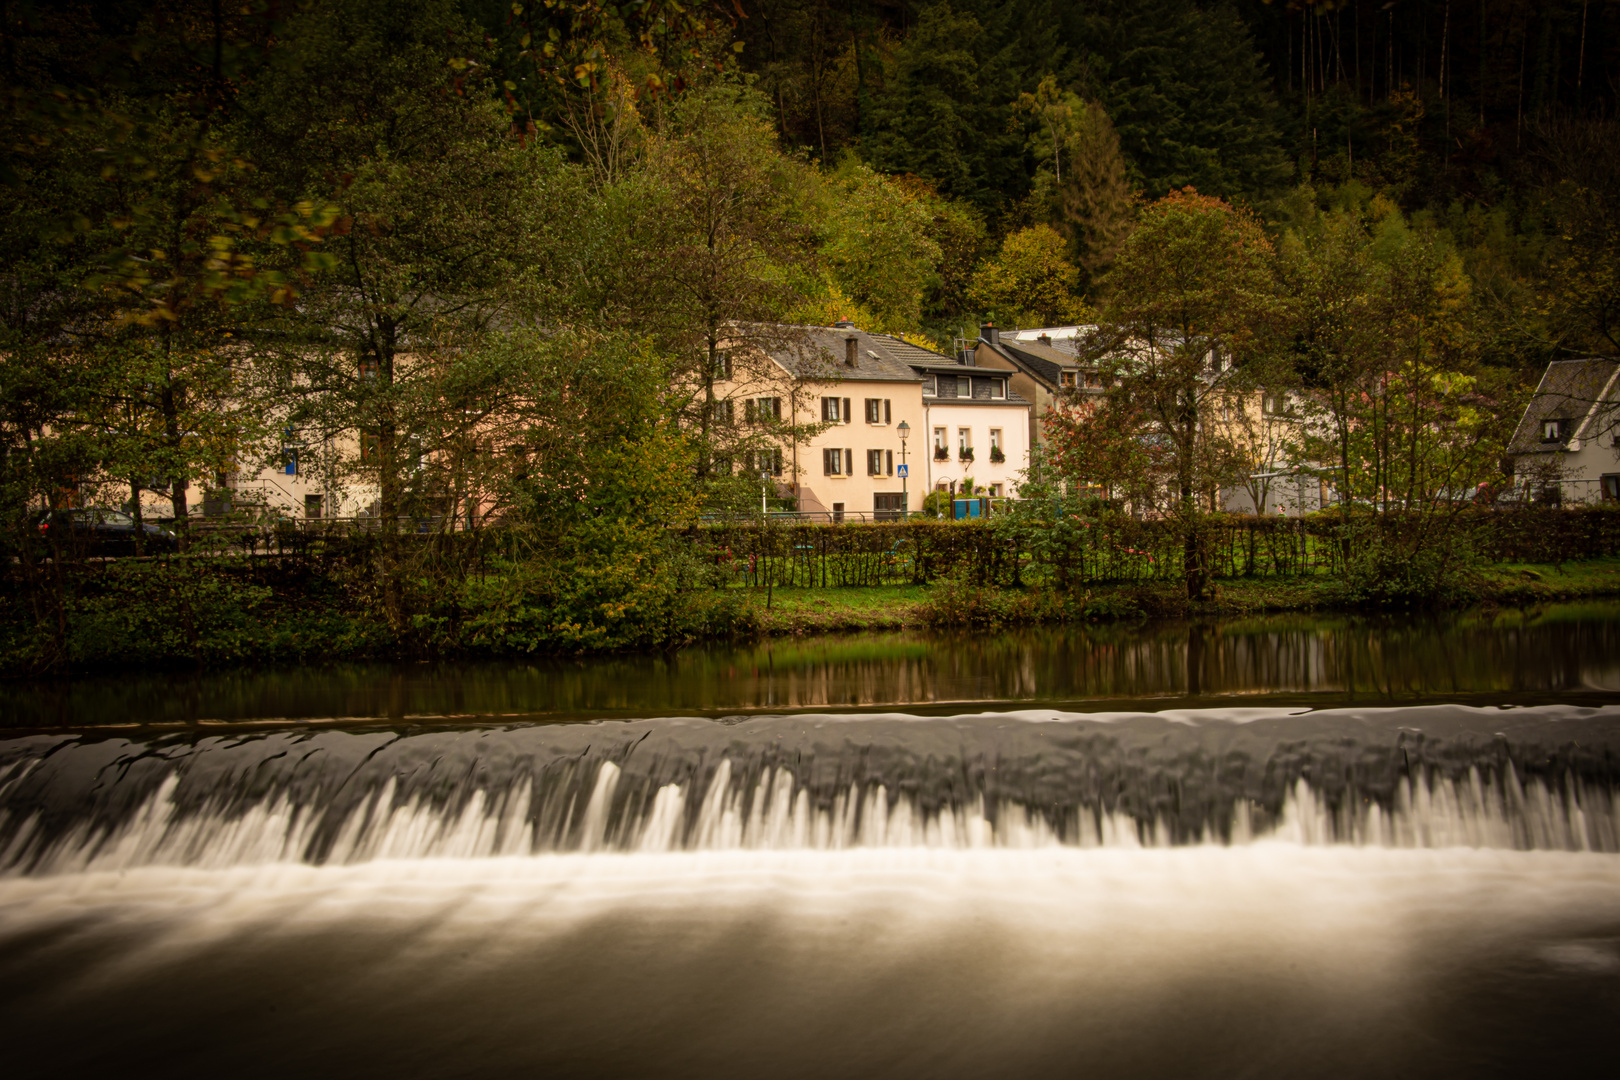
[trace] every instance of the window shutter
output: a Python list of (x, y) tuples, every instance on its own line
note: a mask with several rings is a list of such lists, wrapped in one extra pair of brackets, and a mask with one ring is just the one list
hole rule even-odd
[(781, 403), (779, 398), (771, 398), (771, 410), (773, 419), (780, 421), (781, 417)]
[(853, 452), (852, 448), (847, 448), (843, 451), (845, 464), (845, 475), (854, 475), (853, 462)]
[(846, 398), (842, 400), (843, 408), (841, 414), (842, 423), (848, 423), (852, 420), (851, 411), (851, 399)]
[(829, 399), (824, 397), (821, 400), (821, 421), (826, 423), (829, 419)]
[(833, 475), (834, 471), (832, 464), (832, 451), (824, 447), (823, 454), (824, 475)]
[(753, 398), (745, 400), (745, 423), (751, 424), (755, 422), (756, 416), (756, 404)]
[(883, 399), (883, 421), (886, 425), (891, 422), (891, 403), (890, 399)]
[(894, 472), (893, 463), (893, 451), (886, 451), (886, 475), (892, 476)]

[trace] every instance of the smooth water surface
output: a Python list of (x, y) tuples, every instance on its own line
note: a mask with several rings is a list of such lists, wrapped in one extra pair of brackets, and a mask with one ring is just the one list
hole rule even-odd
[(1476, 700), (1489, 703), (1600, 700), (1620, 692), (1620, 600), (1421, 618), (1283, 615), (1224, 622), (1123, 624), (943, 633), (895, 632), (778, 639), (755, 645), (695, 647), (664, 654), (525, 662), (310, 665), (224, 673), (138, 672), (50, 684), (0, 684), (0, 724), (13, 728), (380, 719), (438, 721), (459, 718), (578, 719), (900, 707), (913, 711), (954, 711), (970, 703), (1048, 703), (1073, 707), (1219, 704), (1233, 696), (1317, 706)]
[(390, 1077), (1476, 1077), (1606, 1068), (1620, 1000), (1620, 604), (1596, 604), (1412, 622), (1334, 618), (940, 636), (872, 635), (567, 663), (315, 668), (197, 677), (151, 674), (3, 691), (10, 737), (0, 739), (0, 1046), (8, 1077), (88, 1075)]

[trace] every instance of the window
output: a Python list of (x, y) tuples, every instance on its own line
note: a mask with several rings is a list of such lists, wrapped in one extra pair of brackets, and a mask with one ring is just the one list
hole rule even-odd
[(905, 495), (901, 493), (875, 493), (874, 498), (874, 520), (879, 521), (899, 520), (903, 518), (905, 511)]
[(874, 450), (866, 451), (867, 463), (867, 475), (876, 476), (883, 475), (883, 450)]
[(1569, 420), (1556, 418), (1542, 421), (1541, 442), (1560, 442), (1566, 440), (1569, 427)]
[(780, 421), (781, 417), (780, 399), (775, 397), (768, 397), (748, 400), (745, 407), (745, 418), (747, 422), (754, 424), (763, 423), (769, 421)]
[(947, 440), (947, 428), (937, 426), (934, 430), (934, 451), (933, 456), (936, 461), (943, 461), (948, 460), (949, 454)]
[(958, 440), (959, 450), (964, 451), (971, 451), (972, 447), (971, 434), (971, 429), (966, 427), (962, 427), (958, 429)]
[(293, 429), (289, 428), (284, 431), (284, 437), (281, 455), (282, 471), (285, 475), (292, 476), (299, 475), (298, 458), (299, 449)]
[(1609, 474), (1601, 476), (1601, 496), (1606, 501), (1613, 501), (1620, 500), (1620, 474)]
[(834, 502), (832, 505), (832, 515), (834, 523), (843, 523), (845, 512), (845, 504), (842, 502)]
[(853, 451), (848, 449), (832, 448), (824, 448), (823, 453), (824, 473), (829, 476), (841, 476), (850, 475), (853, 471)]
[(996, 428), (991, 428), (989, 434), (990, 442), (990, 446), (993, 451), (1002, 449), (1002, 429)]
[(723, 400), (717, 400), (712, 403), (712, 422), (718, 425), (731, 425), (734, 419), (734, 402), (728, 398)]
[(1065, 370), (1060, 372), (1060, 386), (1063, 388), (1073, 388), (1077, 386), (1077, 372), (1070, 370)]
[(994, 483), (989, 485), (989, 496), (996, 498), (1003, 497), (1004, 493), (1004, 485), (1000, 483)]
[(923, 381), (922, 390), (923, 396), (937, 396), (936, 391), (937, 376), (933, 375), (925, 375)]
[(758, 450), (754, 456), (755, 474), (768, 474), (772, 476), (781, 476), (783, 471), (783, 455), (781, 449)]
[(865, 412), (866, 422), (873, 424), (886, 424), (890, 422), (891, 410), (889, 399), (865, 399)]
[(361, 463), (376, 464), (380, 459), (380, 443), (378, 435), (373, 432), (361, 432), (360, 437), (359, 456)]
[(728, 380), (732, 378), (733, 372), (732, 360), (729, 354), (725, 352), (717, 352), (713, 358), (711, 367), (712, 377), (716, 380)]
[(989, 379), (990, 389), (990, 397), (993, 399), (1004, 399), (1006, 396), (1006, 381), (1002, 379)]
[(319, 494), (306, 494), (304, 500), (305, 518), (310, 519), (320, 519), (323, 515), (323, 496)]
[(1085, 374), (1085, 386), (1088, 388), (1102, 388), (1104, 385), (1104, 378), (1101, 373), (1095, 372), (1089, 372)]
[(822, 404), (822, 421), (828, 423), (849, 423), (851, 418), (850, 407), (850, 398), (824, 397), (820, 400)]
[(380, 366), (376, 360), (371, 358), (360, 358), (358, 365), (359, 376), (363, 380), (373, 380), (377, 378), (380, 372)]
[(972, 381), (970, 376), (959, 376), (957, 379), (957, 396), (963, 398), (972, 398)]
[(1290, 411), (1290, 403), (1286, 394), (1276, 394), (1268, 393), (1262, 395), (1262, 413), (1267, 415), (1287, 416)]

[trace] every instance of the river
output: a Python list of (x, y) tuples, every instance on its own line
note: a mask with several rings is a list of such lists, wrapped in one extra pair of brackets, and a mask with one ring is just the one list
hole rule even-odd
[(1520, 1075), (1607, 1056), (1620, 998), (1620, 602), (1420, 619), (1283, 616), (1233, 622), (794, 639), (660, 655), (530, 663), (319, 666), (216, 674), (144, 673), (0, 690), (0, 1027), (8, 1075), (887, 1077)]

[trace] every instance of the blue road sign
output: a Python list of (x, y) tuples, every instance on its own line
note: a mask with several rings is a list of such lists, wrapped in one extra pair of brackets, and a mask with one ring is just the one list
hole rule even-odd
[(897, 473), (899, 477), (904, 478), (908, 477), (908, 465), (904, 463), (898, 466)]

